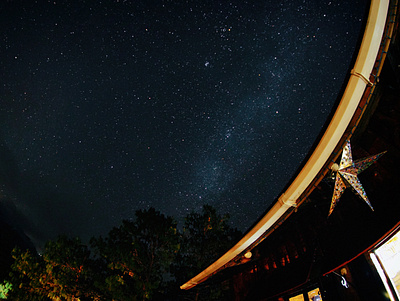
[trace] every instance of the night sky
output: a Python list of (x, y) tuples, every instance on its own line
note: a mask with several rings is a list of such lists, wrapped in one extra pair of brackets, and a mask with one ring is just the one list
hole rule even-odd
[(230, 213), (232, 225), (243, 231), (252, 225), (276, 198), (293, 175), (310, 149), (332, 109), (348, 72), (364, 20), (367, 1), (342, 0), (334, 1), (240, 1), (0, 1), (0, 217), (24, 230), (37, 246), (61, 233), (80, 236), (84, 241), (94, 235), (103, 235), (123, 220), (132, 218), (136, 209), (146, 209), (152, 206), (180, 222), (192, 210), (199, 211), (203, 204), (210, 204), (223, 213)]

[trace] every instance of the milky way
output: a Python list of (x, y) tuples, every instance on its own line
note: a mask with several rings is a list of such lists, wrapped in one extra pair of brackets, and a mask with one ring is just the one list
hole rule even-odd
[(10, 1), (0, 4), (0, 49), (1, 153), (1, 215), (19, 224), (38, 245), (62, 232), (87, 238), (93, 235), (105, 234), (122, 220), (132, 218), (135, 210), (152, 206), (180, 221), (190, 211), (200, 209), (203, 204), (213, 205), (222, 213), (230, 213), (233, 225), (245, 231), (271, 205), (299, 166), (317, 137), (333, 107), (348, 73), (365, 17), (366, 1), (222, 1), (188, 1), (183, 4), (175, 1), (162, 1), (146, 4), (135, 1), (81, 1), (74, 3), (63, 3), (56, 1)]

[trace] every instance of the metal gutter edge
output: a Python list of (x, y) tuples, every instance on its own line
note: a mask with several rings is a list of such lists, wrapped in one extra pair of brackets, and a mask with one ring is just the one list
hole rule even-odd
[(390, 0), (372, 0), (366, 27), (360, 49), (343, 96), (331, 121), (321, 139), (307, 162), (288, 188), (278, 199), (278, 200), (260, 221), (234, 246), (227, 252), (212, 264), (200, 273), (185, 283), (179, 288), (187, 290), (206, 280), (231, 261), (245, 251), (265, 233), (269, 229), (275, 224), (288, 209), (297, 205), (297, 200), (303, 192), (317, 175), (326, 162), (345, 132), (345, 131), (353, 116), (364, 93), (366, 87), (369, 83), (369, 78), (374, 66), (379, 50), (385, 26)]

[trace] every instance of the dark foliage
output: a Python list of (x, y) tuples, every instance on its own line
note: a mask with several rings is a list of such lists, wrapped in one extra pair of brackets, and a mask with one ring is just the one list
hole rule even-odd
[(137, 210), (133, 221), (123, 221), (122, 225), (112, 229), (106, 237), (92, 238), (90, 249), (77, 238), (73, 239), (61, 235), (57, 240), (47, 242), (42, 257), (29, 250), (14, 249), (12, 253), (14, 261), (10, 275), (11, 290), (8, 295), (9, 300), (114, 300), (118, 301), (133, 300), (186, 300), (191, 297), (200, 300), (224, 299), (222, 287), (216, 287), (201, 294), (197, 290), (189, 293), (180, 291), (178, 286), (199, 272), (225, 252), (239, 238), (239, 232), (230, 228), (227, 223), (228, 217), (217, 214), (216, 210), (210, 206), (204, 206), (201, 213), (191, 213), (187, 216), (182, 233), (178, 233), (175, 221), (152, 208), (148, 210)]

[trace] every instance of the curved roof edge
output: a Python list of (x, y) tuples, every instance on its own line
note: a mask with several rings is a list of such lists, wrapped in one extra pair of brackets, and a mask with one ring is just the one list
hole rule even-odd
[(217, 260), (204, 270), (181, 286), (180, 288), (187, 290), (206, 280), (244, 252), (250, 250), (266, 231), (270, 230), (279, 219), (291, 208), (297, 206), (297, 201), (304, 191), (307, 189), (323, 167), (340, 141), (352, 119), (363, 96), (367, 85), (371, 84), (369, 79), (374, 67), (379, 51), (384, 31), (388, 10), (390, 0), (372, 0), (371, 3), (367, 22), (362, 41), (357, 57), (344, 93), (336, 110), (325, 132), (306, 163), (292, 182), (285, 192), (281, 194), (277, 201), (257, 224), (251, 229), (246, 234), (239, 242)]

